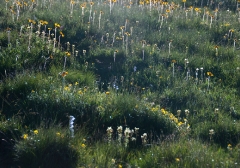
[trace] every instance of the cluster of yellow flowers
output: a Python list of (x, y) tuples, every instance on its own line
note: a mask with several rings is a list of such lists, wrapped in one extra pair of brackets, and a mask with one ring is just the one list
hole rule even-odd
[(60, 31), (60, 34), (63, 38), (65, 36), (62, 31)]
[(21, 7), (22, 7), (22, 6), (21, 2), (17, 1), (16, 4)]
[(62, 71), (64, 72), (59, 73), (62, 77), (66, 77), (64, 76), (68, 75), (68, 72), (66, 71)]
[(178, 124), (179, 122), (177, 117), (176, 117), (171, 113), (162, 108), (161, 111), (162, 114), (169, 117), (170, 120), (174, 121), (175, 124)]
[[(27, 135), (29, 134), (23, 134), (22, 137), (24, 140), (27, 140), (29, 136)], [(38, 130), (34, 130), (33, 133), (35, 135), (36, 135), (40, 132)]]
[(42, 25), (47, 25), (49, 23), (47, 21), (41, 20), (38, 22)]
[(35, 24), (37, 23), (33, 20), (29, 19), (28, 22), (31, 23)]
[(195, 8), (193, 9), (197, 12), (201, 12), (200, 8)]
[(69, 57), (71, 56), (71, 53), (69, 52), (65, 52), (66, 56)]
[(69, 86), (65, 86), (64, 89), (64, 90), (69, 92), (71, 89)]
[(144, 0), (146, 1), (142, 0), (138, 3), (141, 5), (148, 4), (150, 4), (150, 2), (154, 4), (160, 3), (162, 5), (168, 5), (168, 2), (165, 2), (161, 0)]
[(55, 28), (60, 28), (61, 27), (60, 24), (56, 23), (54, 24)]
[(86, 8), (86, 2), (84, 2), (84, 3), (80, 5), (80, 8)]
[(211, 76), (210, 77), (214, 76), (212, 72), (207, 72), (207, 76)]

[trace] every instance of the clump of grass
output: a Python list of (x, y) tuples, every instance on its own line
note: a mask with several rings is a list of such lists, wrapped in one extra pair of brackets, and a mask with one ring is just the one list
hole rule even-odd
[(73, 146), (70, 135), (66, 131), (61, 131), (55, 128), (51, 128), (49, 129), (38, 129), (33, 131), (27, 132), (22, 136), (22, 140), (18, 142), (15, 146), (16, 165), (23, 167), (40, 167), (38, 166), (45, 167), (70, 167), (72, 168), (77, 166), (79, 154), (77, 150)]
[(14, 162), (14, 146), (19, 139), (20, 141), (20, 139), (23, 129), (21, 125), (19, 120), (16, 118), (7, 119), (7, 120), (2, 116), (1, 115), (0, 130), (0, 165), (1, 167), (5, 167), (12, 166)]
[(217, 167), (215, 166), (226, 167), (233, 167), (238, 164), (237, 160), (232, 160), (232, 156), (230, 152), (226, 152), (224, 149), (220, 149), (216, 146), (211, 146), (192, 139), (187, 140), (173, 141), (171, 139), (164, 141), (158, 146), (153, 146), (145, 150), (144, 154), (139, 152), (136, 157), (130, 161), (132, 165), (135, 165), (141, 167), (157, 167), (161, 166), (166, 167), (195, 167), (210, 166)]

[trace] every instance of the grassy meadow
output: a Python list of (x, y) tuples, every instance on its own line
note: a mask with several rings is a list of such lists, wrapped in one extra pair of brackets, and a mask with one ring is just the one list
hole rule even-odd
[(1, 0), (0, 5), (0, 168), (7, 168), (129, 168), (151, 168), (165, 167), (174, 168), (211, 167), (236, 168), (240, 166), (240, 8), (240, 0), (205, 0), (174, 0), (170, 1), (154, 0), (95, 0), (91, 1), (69, 0)]

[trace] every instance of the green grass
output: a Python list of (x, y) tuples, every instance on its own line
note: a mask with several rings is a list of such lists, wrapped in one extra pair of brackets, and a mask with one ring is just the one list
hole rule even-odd
[[(160, 2), (140, 1), (122, 1), (112, 2), (111, 7), (109, 1), (91, 3), (86, 2), (72, 1), (58, 0), (52, 2), (41, 0), (25, 1), (28, 5), (13, 3), (13, 0), (0, 2), (0, 147), (0, 167), (108, 167), (113, 168), (130, 167), (238, 167), (239, 162), (239, 122), (240, 116), (239, 95), (240, 68), (239, 55), (239, 14), (236, 1), (230, 0), (223, 3), (219, 1), (211, 3), (189, 0), (185, 3), (185, 10), (183, 1)], [(73, 138), (69, 129), (69, 122), (70, 116), (75, 116)], [(56, 29), (56, 37), (55, 42), (55, 23), (61, 24)], [(40, 20), (47, 21), (47, 25), (42, 25)], [(19, 17), (17, 19), (18, 5), (20, 5)], [(133, 132), (136, 128), (140, 128), (138, 132)], [(130, 133), (126, 133), (130, 129)]]

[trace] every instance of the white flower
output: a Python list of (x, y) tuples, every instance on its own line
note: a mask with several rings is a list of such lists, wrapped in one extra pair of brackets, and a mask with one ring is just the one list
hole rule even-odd
[(122, 126), (118, 126), (117, 131), (119, 132), (117, 133), (122, 133), (122, 128), (123, 130)]
[(112, 127), (108, 127), (106, 131), (108, 132), (106, 133), (112, 133), (113, 131)]
[(69, 128), (73, 128), (75, 126), (73, 126), (75, 118), (74, 116), (69, 116)]
[(213, 135), (215, 133), (213, 129), (210, 129), (209, 132), (210, 135)]
[(131, 134), (131, 130), (128, 128), (126, 128), (124, 132), (125, 137), (126, 136), (130, 136), (128, 135)]
[(136, 141), (136, 138), (134, 137), (131, 138), (132, 141)]
[(71, 135), (71, 137), (74, 137), (74, 124), (73, 126), (75, 118), (74, 116), (69, 116), (69, 127)]
[(139, 128), (135, 127), (134, 130), (135, 128), (135, 132), (139, 131)]

